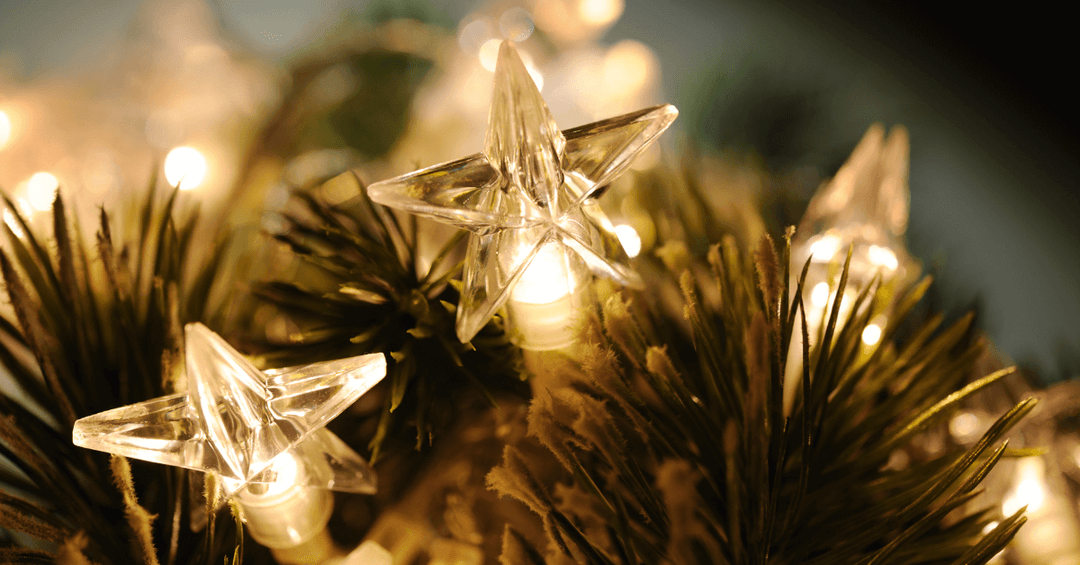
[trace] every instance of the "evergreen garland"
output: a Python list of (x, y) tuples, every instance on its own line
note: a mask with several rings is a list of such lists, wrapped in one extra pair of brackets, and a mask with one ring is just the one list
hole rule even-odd
[[(1000, 418), (973, 447), (897, 465), (889, 457), (909, 446), (919, 434), (945, 421), (966, 398), (1012, 372), (1008, 368), (963, 386), (983, 346), (970, 332), (970, 316), (939, 332), (940, 318), (927, 321), (902, 344), (892, 340), (928, 287), (929, 279), (908, 290), (893, 309), (880, 346), (866, 354), (860, 336), (875, 311), (878, 283), (860, 290), (849, 318), (841, 321), (839, 300), (832, 306), (815, 347), (811, 347), (801, 298), (806, 266), (788, 299), (789, 232), (779, 261), (770, 238), (763, 239), (751, 262), (729, 238), (708, 251), (709, 276), (695, 277), (684, 248), (663, 277), (680, 288), (691, 335), (682, 333), (675, 317), (644, 295), (636, 295), (649, 315), (636, 314), (621, 294), (609, 297), (588, 328), (576, 362), (568, 359), (555, 370), (570, 387), (537, 395), (529, 409), (529, 443), (505, 448), (503, 463), (488, 475), (489, 487), (526, 504), (541, 518), (544, 534), (538, 543), (509, 526), (504, 534), (503, 563), (853, 563), (985, 563), (1006, 545), (1025, 520), (1022, 509), (983, 535), (994, 516), (991, 509), (975, 509), (957, 518), (954, 511), (971, 501), (980, 482), (1007, 451), (1001, 437), (1034, 407), (1034, 399), (1024, 400)], [(796, 332), (801, 332), (802, 379), (791, 415), (783, 413), (782, 396), (785, 363)], [(842, 297), (848, 274), (847, 262), (833, 290)]]

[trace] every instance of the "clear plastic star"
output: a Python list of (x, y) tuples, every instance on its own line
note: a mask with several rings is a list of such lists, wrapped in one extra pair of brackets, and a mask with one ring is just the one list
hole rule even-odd
[[(73, 441), (78, 446), (137, 459), (218, 474), (226, 498), (250, 483), (272, 484), (282, 479), (274, 468), (290, 468), (290, 479), (297, 484), (340, 491), (370, 493), (375, 491), (375, 475), (369, 464), (324, 426), (382, 379), (387, 369), (383, 354), (371, 354), (298, 367), (261, 372), (213, 331), (200, 324), (188, 324), (185, 329), (187, 391), (111, 410), (80, 419), (74, 424)], [(291, 458), (287, 465), (274, 465), (282, 457)]]
[(882, 124), (874, 124), (868, 130), (851, 155), (829, 183), (813, 196), (802, 219), (793, 244), (793, 261), (799, 266), (812, 256), (815, 264), (827, 264), (842, 260), (849, 247), (853, 247), (850, 275), (857, 285), (864, 284), (879, 271), (888, 279), (904, 280), (914, 274), (918, 267), (907, 251), (904, 242), (904, 234), (907, 228), (910, 197), (908, 185), (910, 144), (906, 130), (901, 126), (894, 127), (887, 135)]
[(506, 300), (512, 287), (542, 248), (554, 243), (578, 255), (592, 272), (629, 286), (643, 287), (640, 277), (625, 265), (629, 261), (609, 222), (593, 198), (625, 169), (678, 115), (673, 105), (658, 106), (560, 132), (512, 42), (504, 42), (499, 51), (484, 152), (370, 185), (368, 191), (373, 202), (443, 221), (472, 231), (466, 257), (463, 290), (457, 313), (457, 336), (464, 342), (469, 341)]

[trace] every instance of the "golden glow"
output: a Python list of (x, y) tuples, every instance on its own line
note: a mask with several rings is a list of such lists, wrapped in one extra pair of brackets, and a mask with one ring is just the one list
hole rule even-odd
[(885, 267), (890, 271), (896, 270), (898, 266), (898, 260), (894, 252), (888, 248), (875, 245), (871, 245), (868, 252), (870, 260), (875, 264)]
[(1028, 457), (1017, 461), (1017, 474), (1018, 480), (1014, 489), (1006, 497), (1002, 505), (1003, 514), (1010, 517), (1021, 508), (1027, 506), (1026, 514), (1030, 516), (1038, 511), (1044, 505), (1047, 496), (1044, 478), (1044, 464), (1040, 457)]
[(841, 241), (837, 236), (830, 234), (824, 234), (810, 245), (810, 252), (815, 262), (826, 262), (831, 260), (841, 248)]
[(59, 180), (53, 174), (46, 172), (38, 172), (31, 176), (26, 185), (27, 191), (27, 199), (32, 208), (39, 211), (47, 211), (51, 209), (59, 186)]
[(882, 333), (882, 328), (876, 324), (871, 323), (865, 327), (862, 333), (862, 340), (865, 345), (870, 346), (876, 345), (880, 341)]
[(612, 46), (608, 51), (603, 60), (603, 79), (605, 86), (615, 93), (619, 93), (619, 98), (627, 98), (635, 96), (647, 86), (658, 72), (658, 64), (655, 57), (650, 48), (640, 42), (632, 40), (623, 40)]
[(578, 7), (578, 14), (582, 21), (593, 26), (602, 26), (611, 24), (621, 16), (624, 8), (624, 4), (623, 0), (580, 0)]
[(619, 225), (614, 228), (616, 234), (625, 251), (630, 258), (634, 258), (640, 253), (641, 247), (641, 239), (638, 233), (631, 225)]
[(822, 282), (814, 286), (811, 293), (811, 304), (817, 308), (825, 308), (828, 303), (830, 295), (830, 291), (828, 283)]
[(12, 130), (12, 126), (10, 118), (4, 111), (0, 110), (0, 150), (4, 147), (11, 138)]
[(500, 45), (502, 40), (496, 38), (485, 41), (480, 47), (478, 54), (481, 65), (490, 72), (494, 72), (496, 67)]
[(182, 190), (189, 190), (198, 186), (202, 183), (207, 172), (207, 165), (205, 157), (196, 149), (189, 147), (177, 147), (170, 151), (166, 157), (164, 165), (165, 176), (168, 183), (173, 186), (178, 186)]
[(576, 285), (567, 264), (568, 260), (565, 250), (561, 244), (550, 242), (543, 245), (536, 253), (529, 264), (516, 283), (511, 292), (511, 297), (514, 301), (531, 304), (545, 304), (557, 302), (572, 293)]

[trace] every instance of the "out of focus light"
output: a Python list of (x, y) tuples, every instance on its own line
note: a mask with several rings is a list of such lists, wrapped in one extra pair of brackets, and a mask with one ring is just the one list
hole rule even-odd
[(831, 260), (841, 248), (841, 241), (836, 235), (830, 234), (825, 234), (811, 244), (809, 250), (815, 262), (826, 262)]
[(828, 283), (822, 282), (814, 286), (811, 293), (811, 304), (817, 308), (824, 308), (828, 303), (830, 292)]
[(876, 324), (871, 323), (865, 327), (862, 333), (862, 342), (868, 346), (872, 346), (876, 344), (880, 341), (882, 333), (882, 328)]
[(961, 442), (966, 442), (971, 439), (979, 431), (979, 418), (974, 413), (965, 411), (958, 414), (951, 419), (949, 423), (949, 431), (954, 438)]
[(894, 252), (888, 248), (875, 245), (871, 245), (868, 250), (869, 258), (874, 264), (886, 267), (890, 271), (895, 271), (898, 266), (898, 260)]
[[(490, 39), (481, 45), (478, 55), (481, 65), (490, 72), (494, 72), (497, 66), (498, 55), (501, 44), (503, 40), (499, 39)], [(518, 53), (527, 71), (535, 83), (538, 90), (542, 90), (544, 82), (543, 74), (537, 68), (528, 52), (519, 50)]]
[(0, 110), (0, 150), (4, 147), (11, 137), (12, 127), (10, 117), (4, 111)]
[(604, 26), (612, 23), (621, 16), (624, 8), (624, 0), (580, 0), (578, 7), (578, 13), (582, 21), (593, 26)]
[(27, 182), (27, 198), (33, 209), (40, 211), (47, 211), (51, 209), (59, 186), (59, 180), (53, 174), (46, 172), (39, 172), (32, 175)]
[(1046, 499), (1046, 487), (1043, 476), (1045, 470), (1043, 461), (1037, 457), (1029, 457), (1018, 460), (1017, 469), (1018, 480), (1014, 489), (1003, 501), (1002, 509), (1005, 516), (1011, 516), (1021, 508), (1027, 505), (1027, 512), (1029, 516), (1039, 510), (1043, 505)]
[(168, 183), (173, 186), (177, 186), (182, 190), (190, 190), (200, 185), (204, 179), (207, 171), (207, 165), (205, 157), (196, 149), (189, 147), (177, 147), (170, 151), (166, 157), (164, 165), (165, 176)]
[(499, 29), (502, 35), (507, 39), (518, 42), (525, 40), (531, 35), (534, 29), (533, 21), (528, 11), (521, 7), (515, 7), (507, 10), (499, 17)]
[(632, 40), (624, 40), (617, 43), (610, 48), (605, 56), (603, 63), (603, 79), (606, 86), (613, 92), (625, 93), (624, 96), (633, 96), (649, 84), (652, 75), (657, 74), (658, 64), (656, 58), (649, 47), (640, 42)]
[(495, 71), (501, 39), (496, 38), (485, 41), (481, 46), (478, 54), (481, 65), (490, 72)]
[(614, 227), (615, 232), (626, 253), (630, 258), (634, 258), (640, 253), (641, 247), (641, 239), (638, 233), (632, 226), (623, 224)]
[(478, 53), (484, 43), (494, 38), (495, 32), (490, 19), (485, 17), (479, 17), (468, 21), (459, 26), (458, 41), (461, 49), (468, 53), (473, 54)]

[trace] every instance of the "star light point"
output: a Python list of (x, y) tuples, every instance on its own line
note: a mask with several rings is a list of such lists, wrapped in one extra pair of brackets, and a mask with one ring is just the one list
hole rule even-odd
[[(383, 354), (372, 354), (289, 368), (261, 371), (214, 332), (198, 323), (185, 326), (186, 392), (153, 399), (82, 418), (75, 423), (72, 434), (74, 445), (147, 461), (220, 474), (225, 499), (249, 484), (272, 484), (281, 480), (281, 467), (299, 467), (288, 477), (299, 485), (343, 491), (372, 493), (375, 489), (375, 474), (364, 460), (324, 426), (385, 377), (386, 363)], [(285, 459), (291, 459), (288, 465), (278, 464)]]
[(484, 152), (373, 184), (367, 190), (374, 202), (449, 223), (472, 232), (467, 249), (462, 294), (457, 312), (457, 335), (462, 342), (469, 342), (507, 300), (515, 284), (537, 256), (547, 256), (552, 245), (565, 252), (565, 273), (575, 272), (571, 263), (581, 262), (594, 274), (607, 277), (625, 286), (644, 287), (641, 278), (627, 266), (629, 260), (611, 224), (594, 199), (610, 183), (673, 122), (679, 112), (672, 105), (660, 105), (561, 132), (512, 42), (500, 45)]

